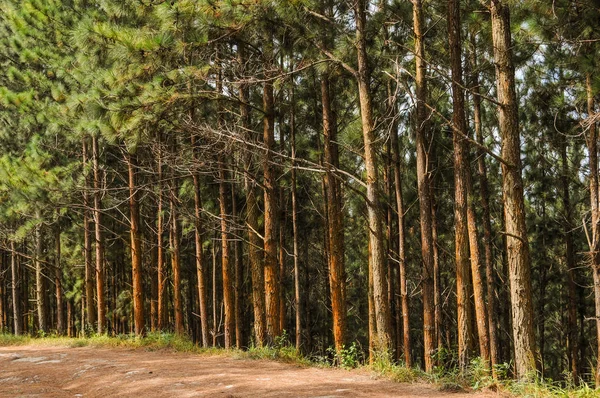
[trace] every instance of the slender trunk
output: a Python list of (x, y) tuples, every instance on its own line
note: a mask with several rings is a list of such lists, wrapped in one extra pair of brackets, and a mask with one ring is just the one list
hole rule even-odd
[[(277, 194), (275, 169), (273, 164), (274, 136), (274, 92), (272, 80), (268, 80), (264, 83), (263, 100), (263, 108), (264, 112), (263, 123), (263, 142), (265, 149), (265, 156), (263, 160), (264, 196), (264, 269), (267, 332), (269, 343), (273, 344), (276, 338), (281, 334), (280, 325), (280, 308), (279, 304), (280, 296), (280, 281), (279, 268), (277, 260), (277, 247), (278, 227)], [(266, 34), (264, 46), (265, 68), (272, 68), (273, 62), (273, 42), (272, 31)]]
[(164, 238), (163, 240), (164, 230), (164, 217), (163, 172), (162, 159), (163, 149), (161, 143), (161, 137), (159, 132), (158, 140), (157, 163), (157, 177), (158, 181), (157, 206), (157, 277), (158, 304), (157, 306), (158, 314), (158, 331), (166, 330), (168, 324), (167, 303), (167, 273), (165, 261)]
[[(594, 285), (595, 312), (597, 333), (598, 360), (595, 375), (595, 379), (596, 387), (600, 386), (600, 219), (598, 161), (598, 139), (596, 122), (592, 122), (589, 127), (587, 140), (589, 157), (590, 181), (590, 195), (592, 224), (591, 259), (591, 263)], [(594, 97), (595, 95), (592, 83), (592, 76), (588, 73), (586, 77), (587, 106), (588, 118), (594, 118), (596, 114)]]
[[(495, 365), (499, 363), (499, 355), (497, 321), (498, 307), (496, 301), (495, 273), (494, 270), (492, 252), (492, 236), (488, 181), (485, 160), (486, 153), (480, 148), (477, 153), (479, 180), (482, 214), (483, 241), (484, 249), (484, 260), (486, 275), (488, 328), (489, 332), (490, 361), (493, 377), (496, 378), (496, 370)], [(480, 145), (484, 145), (482, 130), (481, 105), (477, 64), (477, 57), (475, 36), (470, 34), (472, 49), (470, 56), (470, 64), (472, 72), (472, 81), (474, 124), (476, 139)]]
[(331, 82), (326, 71), (321, 77), (321, 87), (324, 143), (324, 160), (326, 169), (325, 180), (328, 206), (327, 212), (329, 251), (329, 279), (333, 325), (333, 333), (336, 352), (340, 353), (345, 343), (346, 327), (345, 278), (344, 255), (343, 216), (341, 209), (341, 189), (339, 181), (335, 175), (335, 170), (338, 166), (339, 160), (336, 139), (337, 128), (332, 108), (331, 93)]
[(216, 239), (214, 239), (212, 246), (212, 309), (213, 315), (212, 319), (213, 323), (212, 332), (212, 346), (215, 347), (217, 346), (218, 327), (217, 320), (217, 302), (216, 279), (216, 270), (217, 266), (216, 251), (216, 244), (215, 246)]
[[(44, 261), (42, 259), (43, 253), (42, 230), (41, 231), (42, 225), (38, 224), (35, 229), (35, 245), (34, 262), (36, 277), (36, 303), (38, 319), (38, 327), (39, 331), (44, 333), (48, 331), (47, 324), (47, 320), (48, 316), (47, 311), (46, 282), (44, 273), (45, 273)], [(41, 222), (41, 211), (36, 209), (36, 219)]]
[[(461, 24), (460, 19), (460, 3), (456, 0), (448, 0), (449, 24), (449, 39), (452, 75), (454, 143), (455, 189), (456, 250), (459, 332), (459, 366), (464, 370), (468, 364), (469, 330), (471, 322), (468, 318), (470, 301), (468, 288), (469, 272), (471, 273), (475, 303), (475, 312), (481, 358), (485, 361), (489, 361), (490, 356), (486, 309), (483, 282), (481, 273), (475, 210), (473, 206), (473, 199), (471, 173), (467, 142), (464, 137), (468, 134), (465, 110), (465, 100), (463, 88)], [(469, 250), (471, 266), (469, 271)]]
[(136, 155), (129, 154), (127, 159), (128, 169), (129, 195), (130, 221), (131, 260), (132, 264), (133, 311), (135, 336), (140, 336), (144, 335), (144, 322), (143, 285), (142, 252), (141, 246), (139, 202), (136, 175), (137, 159)]
[(369, 264), (373, 274), (373, 300), (376, 324), (375, 349), (378, 355), (382, 355), (382, 360), (388, 360), (391, 348), (391, 336), (390, 313), (386, 279), (384, 245), (382, 227), (382, 216), (379, 204), (379, 182), (374, 120), (372, 112), (372, 103), (370, 83), (370, 75), (368, 63), (366, 35), (366, 9), (367, 5), (364, 0), (358, 0), (355, 4), (356, 39), (358, 70), (356, 75), (358, 84), (361, 120), (365, 155), (365, 164), (367, 183), (367, 202), (370, 249), (371, 255)]
[(398, 238), (399, 281), (399, 287), (401, 299), (403, 346), (404, 361), (406, 367), (412, 367), (411, 350), (409, 307), (409, 297), (407, 289), (406, 266), (406, 250), (405, 215), (401, 179), (401, 173), (399, 140), (397, 127), (395, 128), (391, 135), (392, 154), (393, 158), (394, 178), (397, 218)]
[(434, 298), (433, 274), (434, 269), (431, 207), (430, 184), (430, 174), (428, 156), (428, 130), (427, 121), (428, 117), (426, 107), (427, 91), (425, 73), (426, 66), (424, 58), (423, 17), (421, 0), (413, 0), (413, 19), (415, 39), (416, 79), (416, 95), (417, 99), (416, 110), (416, 138), (418, 195), (419, 199), (421, 232), (421, 243), (423, 262), (422, 285), (423, 296), (424, 350), (425, 371), (429, 372), (433, 370), (433, 355), (435, 351)]
[[(7, 327), (6, 322), (6, 302), (5, 291), (6, 293), (5, 284), (6, 284), (5, 279), (5, 274), (7, 270), (5, 270), (5, 262), (6, 258), (4, 250), (0, 250), (0, 333), (5, 333), (6, 327)], [(3, 246), (5, 244), (3, 241)]]
[(60, 226), (55, 227), (55, 282), (56, 304), (57, 330), (57, 335), (63, 335), (65, 332), (65, 325), (64, 302), (62, 282), (62, 274), (61, 251), (61, 233)]
[[(265, 341), (266, 324), (265, 289), (264, 271), (262, 259), (262, 244), (260, 236), (258, 234), (258, 206), (256, 196), (253, 169), (254, 160), (252, 143), (255, 141), (251, 134), (250, 111), (249, 102), (249, 92), (247, 84), (241, 84), (239, 91), (241, 123), (244, 133), (249, 144), (245, 151), (244, 158), (244, 188), (246, 199), (246, 224), (249, 244), (248, 251), (249, 267), (251, 271), (252, 289), (252, 297), (254, 320), (254, 332), (255, 342), (258, 347), (262, 347)], [(239, 57), (241, 65), (245, 65), (246, 61), (244, 44), (240, 44)]]
[(225, 316), (224, 329), (224, 339), (225, 349), (232, 348), (235, 329), (234, 304), (233, 297), (233, 280), (231, 272), (229, 249), (228, 224), (228, 211), (229, 211), (227, 202), (228, 198), (227, 185), (226, 179), (227, 179), (224, 162), (224, 158), (222, 155), (219, 164), (219, 193), (220, 215), (221, 237), (221, 258), (223, 299)]
[[(240, 239), (235, 239), (233, 243), (234, 247), (234, 306), (236, 348), (241, 349), (243, 345), (243, 313), (242, 309), (243, 303), (242, 299), (243, 277), (242, 252)], [(235, 186), (232, 182), (231, 187), (232, 218), (233, 222), (238, 222), (237, 200), (237, 196), (235, 192)]]
[(11, 271), (12, 293), (13, 312), (14, 332), (15, 335), (21, 335), (23, 332), (23, 321), (21, 301), (21, 282), (19, 265), (20, 265), (17, 259), (16, 246), (14, 241), (10, 241), (11, 257)]
[(530, 376), (536, 369), (536, 352), (533, 323), (533, 311), (531, 291), (531, 263), (525, 221), (524, 195), (520, 154), (520, 137), (518, 119), (518, 105), (516, 96), (510, 27), (510, 11), (504, 0), (491, 0), (492, 36), (496, 66), (498, 101), (501, 105), (498, 108), (499, 127), (502, 143), (501, 156), (507, 163), (502, 163), (504, 209), (505, 213), (507, 248), (512, 312), (516, 373), (520, 379)]
[(96, 270), (97, 317), (98, 322), (97, 327), (98, 334), (105, 334), (106, 318), (106, 309), (104, 287), (105, 282), (104, 275), (104, 242), (102, 228), (102, 215), (101, 206), (102, 194), (101, 190), (102, 184), (102, 174), (99, 165), (99, 156), (98, 139), (95, 135), (92, 139), (92, 159), (94, 179), (94, 212), (95, 234)]
[[(88, 191), (89, 185), (89, 178), (86, 172), (85, 179), (85, 185), (83, 195), (84, 210), (83, 213), (84, 235), (84, 252), (85, 274), (85, 310), (87, 326), (91, 329), (95, 325), (97, 313), (94, 304), (94, 267), (92, 259), (92, 243), (90, 221), (90, 200)], [(83, 138), (82, 147), (83, 167), (86, 168), (88, 163), (87, 140)]]
[(175, 333), (181, 336), (184, 332), (182, 296), (181, 277), (180, 244), (180, 230), (178, 217), (177, 204), (178, 201), (177, 194), (178, 189), (176, 180), (174, 178), (170, 191), (171, 232), (170, 233), (171, 237), (170, 241), (171, 245), (171, 263), (173, 278), (174, 313), (175, 315)]
[(292, 160), (291, 179), (292, 220), (293, 238), (294, 281), (295, 326), (295, 346), (298, 351), (302, 346), (302, 306), (300, 284), (300, 276), (298, 224), (297, 193), (296, 187), (297, 185), (296, 162), (296, 138), (295, 134), (296, 130), (295, 121), (295, 88), (294, 81), (292, 81), (291, 92), (291, 101), (292, 105), (290, 125), (291, 155)]

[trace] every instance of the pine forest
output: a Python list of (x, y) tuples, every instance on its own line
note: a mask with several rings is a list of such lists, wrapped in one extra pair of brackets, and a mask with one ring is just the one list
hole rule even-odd
[(0, 330), (6, 334), (40, 336), (145, 335), (162, 332), (184, 337), (201, 347), (239, 348), (289, 345), (308, 357), (320, 357), (336, 365), (352, 354), (362, 363), (386, 362), (430, 372), (439, 369), (467, 370), (476, 360), (495, 378), (527, 379), (535, 376), (600, 386), (600, 189), (599, 180), (600, 0), (286, 0), (0, 0)]

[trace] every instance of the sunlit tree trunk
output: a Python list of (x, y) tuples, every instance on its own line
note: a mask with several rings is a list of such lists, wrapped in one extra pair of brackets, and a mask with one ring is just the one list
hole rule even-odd
[(35, 214), (36, 218), (40, 223), (35, 228), (35, 240), (34, 261), (36, 280), (35, 290), (36, 296), (36, 304), (38, 319), (38, 327), (39, 331), (44, 332), (48, 331), (47, 321), (48, 315), (47, 311), (48, 307), (46, 293), (46, 284), (45, 275), (46, 267), (44, 267), (44, 260), (42, 259), (43, 253), (42, 231), (41, 224), (41, 211), (38, 209)]
[(144, 334), (145, 323), (144, 314), (143, 291), (143, 284), (142, 253), (140, 231), (140, 219), (138, 191), (136, 176), (137, 159), (136, 155), (129, 154), (127, 159), (128, 169), (129, 197), (130, 221), (130, 232), (132, 275), (133, 305), (134, 329), (136, 336), (140, 336)]
[(516, 96), (510, 27), (510, 12), (505, 0), (491, 0), (492, 37), (496, 67), (498, 102), (498, 114), (499, 128), (502, 142), (501, 155), (505, 162), (502, 166), (503, 182), (503, 195), (505, 218), (512, 315), (512, 327), (514, 343), (516, 374), (520, 379), (530, 376), (536, 369), (536, 352), (533, 323), (533, 309), (531, 291), (531, 263), (525, 221), (525, 211), (521, 161), (520, 154), (520, 136), (518, 120), (518, 105)]
[(94, 179), (94, 219), (95, 229), (96, 277), (97, 311), (97, 328), (98, 334), (104, 334), (106, 325), (106, 309), (104, 287), (105, 282), (104, 271), (104, 245), (101, 203), (102, 197), (102, 173), (99, 166), (99, 159), (98, 137), (92, 136), (92, 159)]
[[(498, 345), (497, 316), (496, 289), (494, 281), (495, 276), (492, 253), (492, 236), (488, 181), (487, 176), (487, 170), (485, 160), (486, 153), (480, 148), (477, 153), (479, 180), (482, 214), (483, 241), (484, 251), (484, 260), (486, 275), (486, 279), (487, 297), (486, 295), (489, 334), (490, 357), (490, 361), (493, 377), (496, 377), (496, 370), (495, 365), (499, 363), (499, 349)], [(471, 34), (471, 41), (470, 64), (472, 72), (473, 115), (476, 140), (482, 147), (484, 144), (482, 131), (481, 108), (481, 102), (479, 84), (475, 36)]]
[[(83, 214), (84, 236), (84, 248), (85, 280), (85, 305), (86, 323), (91, 329), (95, 324), (97, 314), (94, 303), (94, 267), (92, 257), (92, 243), (90, 221), (90, 200), (88, 191), (89, 187), (89, 178), (86, 172), (85, 177), (85, 185), (83, 195), (83, 201), (84, 207)], [(83, 138), (82, 145), (82, 149), (83, 167), (86, 168), (88, 163), (87, 140)]]
[[(273, 82), (268, 79), (264, 82), (263, 95), (263, 141), (265, 152), (263, 160), (264, 212), (264, 272), (267, 332), (269, 343), (273, 344), (276, 338), (281, 334), (280, 325), (280, 284), (279, 265), (277, 259), (278, 216), (277, 205), (277, 185), (275, 169), (273, 162), (273, 152), (275, 148), (274, 135), (274, 95)], [(273, 35), (270, 31), (265, 38), (263, 52), (265, 59), (265, 68), (273, 68)]]
[(421, 235), (421, 246), (423, 261), (422, 288), (424, 317), (423, 315), (424, 354), (425, 370), (429, 372), (433, 369), (433, 356), (436, 344), (435, 338), (434, 313), (434, 292), (433, 279), (434, 269), (432, 227), (431, 211), (430, 174), (428, 156), (428, 144), (429, 136), (427, 124), (427, 111), (426, 107), (427, 91), (425, 72), (426, 66), (424, 54), (423, 20), (421, 0), (413, 0), (413, 26), (415, 37), (416, 85), (416, 141), (417, 163), (417, 179), (420, 213)]
[(57, 335), (63, 335), (65, 332), (65, 325), (64, 302), (62, 279), (61, 245), (61, 230), (59, 224), (55, 228), (55, 253), (54, 276), (56, 300)]
[(19, 264), (17, 257), (16, 246), (15, 242), (11, 240), (10, 242), (11, 258), (11, 275), (12, 295), (13, 313), (14, 335), (21, 335), (23, 332), (23, 322), (21, 300), (21, 282)]

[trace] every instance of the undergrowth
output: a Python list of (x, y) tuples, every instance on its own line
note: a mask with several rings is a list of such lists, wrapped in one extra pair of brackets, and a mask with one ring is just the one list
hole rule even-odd
[(26, 335), (18, 336), (0, 333), (0, 346), (37, 345), (62, 345), (68, 347), (123, 348), (151, 350), (163, 350), (210, 355), (221, 355), (241, 359), (269, 359), (303, 366), (340, 367), (346, 369), (361, 368), (373, 371), (377, 376), (401, 383), (424, 382), (432, 384), (444, 391), (475, 390), (488, 390), (499, 391), (509, 396), (539, 398), (543, 397), (584, 398), (600, 397), (600, 391), (581, 381), (577, 383), (566, 375), (564, 381), (558, 382), (535, 375), (525, 382), (521, 382), (509, 379), (510, 364), (501, 364), (496, 366), (497, 379), (492, 377), (484, 361), (479, 358), (473, 359), (468, 367), (460, 372), (451, 352), (445, 351), (437, 352), (436, 362), (445, 365), (435, 367), (431, 373), (426, 373), (416, 368), (410, 368), (392, 361), (389, 354), (377, 356), (369, 365), (362, 351), (355, 343), (345, 347), (338, 353), (331, 349), (327, 350), (327, 356), (305, 356), (290, 344), (286, 335), (279, 338), (272, 345), (263, 347), (251, 346), (246, 350), (224, 350), (220, 348), (202, 348), (187, 338), (168, 333), (152, 332), (142, 338), (131, 335), (123, 335), (111, 336), (94, 334), (84, 338), (72, 338), (54, 335), (38, 336), (34, 337)]

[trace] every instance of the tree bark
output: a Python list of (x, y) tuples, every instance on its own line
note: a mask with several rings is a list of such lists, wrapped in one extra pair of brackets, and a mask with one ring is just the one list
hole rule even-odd
[(367, 202), (370, 249), (371, 255), (369, 265), (372, 270), (373, 278), (373, 300), (376, 325), (375, 348), (377, 354), (382, 356), (381, 360), (390, 360), (391, 336), (390, 313), (386, 279), (384, 248), (382, 225), (382, 216), (379, 204), (379, 184), (378, 165), (375, 145), (375, 134), (370, 83), (370, 76), (366, 44), (366, 11), (367, 5), (364, 0), (356, 0), (355, 7), (356, 39), (358, 70), (356, 75), (358, 84), (361, 120), (362, 126), (367, 184)]
[[(264, 210), (264, 270), (265, 292), (267, 334), (270, 345), (274, 343), (275, 339), (281, 334), (280, 325), (280, 283), (279, 266), (277, 260), (277, 252), (278, 222), (276, 177), (275, 168), (273, 164), (273, 151), (275, 147), (274, 138), (274, 93), (272, 80), (268, 79), (264, 82), (263, 99), (263, 142), (265, 150), (265, 155), (263, 160)], [(265, 38), (263, 53), (266, 69), (273, 68), (273, 35), (270, 31)]]
[(184, 334), (183, 312), (181, 278), (180, 244), (180, 230), (178, 217), (177, 204), (178, 200), (177, 193), (178, 189), (176, 180), (174, 179), (171, 184), (170, 195), (171, 230), (170, 234), (171, 254), (171, 263), (173, 279), (174, 315), (175, 313), (175, 333), (180, 336)]
[(35, 228), (35, 243), (34, 262), (36, 278), (36, 304), (38, 319), (38, 330), (43, 333), (48, 332), (47, 321), (48, 315), (47, 310), (48, 305), (47, 305), (45, 272), (44, 261), (42, 260), (43, 252), (41, 212), (38, 208), (35, 215), (39, 223)]
[[(470, 313), (469, 272), (472, 278), (475, 303), (475, 310), (477, 329), (479, 340), (480, 356), (485, 361), (489, 361), (489, 343), (483, 283), (480, 268), (480, 261), (475, 211), (473, 207), (473, 199), (470, 164), (467, 142), (464, 137), (468, 134), (465, 107), (465, 97), (463, 89), (462, 50), (460, 11), (460, 3), (456, 0), (448, 0), (449, 26), (449, 40), (452, 76), (453, 117), (454, 133), (453, 131), (455, 179), (455, 218), (456, 250), (458, 318), (459, 328), (459, 367), (464, 371), (469, 363)], [(471, 267), (469, 268), (469, 250)]]
[(143, 280), (142, 257), (140, 230), (140, 219), (138, 191), (136, 179), (136, 175), (137, 159), (136, 155), (129, 154), (127, 159), (128, 169), (129, 197), (130, 221), (130, 232), (132, 275), (133, 305), (134, 326), (135, 336), (141, 336), (145, 334), (144, 304), (143, 299)]
[(427, 90), (425, 73), (426, 67), (424, 56), (423, 17), (421, 0), (413, 0), (413, 19), (415, 39), (416, 79), (416, 140), (417, 162), (417, 177), (419, 204), (420, 209), (421, 243), (423, 262), (422, 285), (423, 305), (424, 355), (425, 369), (428, 373), (433, 370), (433, 355), (435, 351), (434, 296), (433, 276), (434, 272), (430, 185), (430, 174), (428, 156), (428, 145), (429, 133), (427, 123), (428, 116), (426, 108)]
[(338, 355), (345, 345), (346, 325), (345, 271), (344, 261), (344, 254), (343, 215), (341, 209), (341, 189), (339, 181), (335, 175), (335, 170), (340, 165), (336, 140), (337, 127), (332, 108), (331, 93), (331, 82), (327, 71), (321, 75), (321, 91), (323, 123), (324, 145), (325, 178), (327, 198), (327, 212), (329, 251), (329, 279), (333, 325), (334, 346)]
[(18, 336), (23, 333), (23, 321), (21, 301), (21, 283), (19, 263), (17, 259), (16, 246), (14, 241), (10, 241), (11, 257), (11, 272), (13, 313), (14, 334)]
[(506, 162), (502, 164), (503, 184), (503, 191), (510, 287), (516, 372), (517, 378), (522, 379), (528, 377), (536, 370), (536, 352), (533, 323), (533, 309), (531, 293), (531, 264), (525, 220), (525, 211), (521, 161), (520, 156), (520, 137), (518, 119), (518, 105), (516, 96), (510, 27), (510, 11), (504, 0), (491, 0), (492, 36), (496, 69), (498, 100), (498, 112), (499, 128), (502, 142), (501, 155)]
[(55, 283), (56, 305), (57, 331), (57, 335), (63, 335), (65, 331), (64, 296), (63, 294), (62, 277), (61, 248), (61, 232), (60, 227), (58, 224), (55, 229)]
[[(88, 191), (89, 185), (89, 178), (86, 172), (85, 177), (85, 185), (83, 195), (83, 199), (84, 209), (83, 213), (84, 235), (84, 252), (85, 274), (85, 307), (86, 321), (87, 325), (90, 329), (95, 326), (97, 312), (94, 303), (94, 267), (92, 259), (92, 243), (90, 221), (90, 200)], [(88, 163), (87, 140), (83, 138), (82, 145), (83, 168), (86, 169)], [(82, 329), (87, 331), (87, 328)]]
[(105, 334), (106, 320), (106, 309), (104, 287), (105, 282), (104, 273), (104, 241), (102, 229), (102, 212), (101, 208), (102, 192), (102, 173), (99, 167), (99, 159), (98, 137), (92, 136), (92, 159), (94, 179), (94, 212), (95, 234), (96, 271), (97, 317), (98, 322), (97, 327), (98, 334)]
[[(481, 149), (477, 151), (479, 180), (482, 214), (483, 239), (484, 253), (484, 261), (486, 273), (487, 303), (490, 355), (490, 363), (493, 377), (497, 378), (495, 365), (500, 363), (499, 358), (498, 336), (496, 315), (498, 311), (496, 300), (495, 276), (492, 253), (492, 234), (487, 171), (485, 160), (486, 153)], [(477, 63), (477, 49), (474, 35), (470, 35), (471, 41), (470, 64), (472, 72), (472, 82), (474, 122), (476, 140), (482, 147), (484, 144), (482, 131), (481, 104)]]
[[(589, 161), (590, 177), (589, 176), (592, 227), (591, 256), (591, 263), (594, 285), (594, 293), (595, 311), (597, 334), (597, 347), (600, 348), (600, 207), (599, 203), (600, 199), (599, 187), (598, 164), (598, 136), (596, 123), (592, 122), (589, 127), (587, 140)], [(588, 73), (586, 77), (587, 109), (589, 119), (594, 118), (596, 114), (595, 107), (595, 95), (592, 83), (592, 76)], [(600, 386), (600, 361), (598, 361), (595, 373), (595, 382), (596, 386)], [(600, 360), (600, 350), (598, 350), (598, 360)]]
[(157, 237), (157, 279), (158, 303), (157, 307), (158, 313), (158, 330), (161, 331), (166, 329), (168, 325), (167, 302), (167, 272), (165, 264), (164, 231), (164, 220), (163, 169), (163, 160), (162, 162), (163, 148), (161, 142), (161, 136), (159, 132), (158, 136), (157, 165), (158, 193), (157, 194)]
[(226, 179), (227, 179), (224, 162), (224, 157), (220, 155), (219, 166), (219, 197), (220, 215), (221, 237), (221, 257), (224, 311), (225, 315), (224, 328), (224, 339), (225, 349), (230, 349), (233, 344), (235, 329), (235, 325), (233, 291), (233, 278), (231, 272), (230, 256), (228, 230), (228, 211), (229, 211), (227, 202), (228, 198), (227, 185)]

